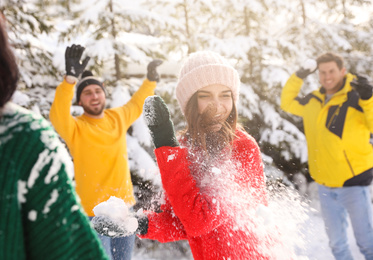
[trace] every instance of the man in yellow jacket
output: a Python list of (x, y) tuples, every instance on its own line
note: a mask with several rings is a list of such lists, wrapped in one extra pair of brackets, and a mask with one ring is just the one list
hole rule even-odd
[[(318, 185), (321, 209), (332, 252), (336, 259), (353, 259), (347, 242), (347, 217), (349, 216), (358, 246), (366, 259), (373, 259), (373, 228), (371, 198), (369, 189), (373, 176), (373, 148), (370, 142), (370, 136), (373, 131), (373, 108), (372, 87), (366, 78), (356, 76), (346, 72), (342, 56), (329, 52), (318, 57), (314, 67), (307, 65), (300, 69), (289, 78), (283, 89), (281, 97), (281, 106), (283, 110), (303, 118), (304, 130), (308, 146), (308, 156), (309, 170), (312, 177)], [(299, 97), (298, 95), (303, 84), (303, 79), (316, 70), (317, 68), (319, 72), (319, 80), (322, 86), (304, 97)]]
[[(113, 196), (123, 199), (127, 204), (134, 205), (135, 201), (128, 163), (126, 140), (126, 132), (130, 126), (141, 114), (146, 97), (153, 95), (159, 76), (156, 71), (156, 67), (162, 62), (157, 59), (149, 64), (147, 77), (138, 91), (134, 93), (130, 101), (121, 107), (105, 109), (106, 101), (106, 91), (102, 82), (88, 71), (84, 71), (90, 57), (80, 62), (85, 47), (76, 44), (66, 48), (65, 58), (66, 64), (66, 75), (63, 81), (56, 89), (55, 98), (50, 111), (50, 119), (55, 129), (65, 141), (74, 160), (76, 190), (81, 199), (81, 204), (90, 218), (94, 217), (93, 208), (98, 204)], [(135, 237), (111, 238), (100, 236), (107, 252), (112, 255), (114, 259), (130, 259), (132, 252)], [(84, 108), (84, 114), (77, 117), (71, 116), (70, 109), (74, 93), (74, 85), (76, 89), (76, 97), (77, 103)], [(82, 74), (81, 81), (76, 80)]]

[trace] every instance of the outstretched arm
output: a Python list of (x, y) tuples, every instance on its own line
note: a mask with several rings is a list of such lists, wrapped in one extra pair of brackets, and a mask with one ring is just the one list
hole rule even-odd
[(129, 102), (123, 106), (115, 109), (124, 113), (124, 125), (130, 125), (136, 120), (137, 120), (143, 111), (143, 107), (145, 99), (150, 96), (154, 95), (154, 90), (156, 86), (160, 79), (160, 77), (157, 71), (157, 67), (162, 64), (163, 61), (159, 60), (154, 60), (148, 64), (147, 71), (147, 78), (143, 82), (142, 86), (133, 94)]
[(371, 83), (368, 80), (368, 78), (363, 76), (357, 75), (357, 78), (350, 82), (351, 85), (358, 93), (360, 97), (359, 101), (359, 105), (363, 108), (365, 118), (369, 129), (372, 134), (373, 132), (373, 99), (372, 95), (373, 91), (373, 87)]
[(285, 111), (291, 113), (295, 115), (302, 116), (303, 111), (303, 107), (297, 99), (297, 97), (303, 84), (303, 80), (309, 75), (316, 71), (317, 67), (317, 62), (311, 59), (307, 59), (304, 63), (288, 80), (285, 85), (282, 91), (281, 96), (281, 108)]
[(281, 108), (285, 111), (298, 116), (302, 116), (304, 107), (297, 99), (297, 97), (303, 84), (303, 80), (294, 74), (288, 79), (288, 80), (282, 90), (281, 97)]
[(71, 104), (74, 94), (73, 90), (76, 83), (77, 79), (84, 70), (90, 58), (87, 56), (81, 63), (81, 59), (85, 48), (79, 45), (72, 44), (74, 45), (66, 48), (65, 53), (65, 64), (66, 74), (64, 79), (62, 83), (57, 87), (54, 100), (52, 104), (49, 116), (51, 122), (56, 130), (59, 134), (65, 141), (70, 148), (71, 139), (75, 130), (75, 121), (70, 112)]
[(67, 82), (65, 78), (64, 81), (57, 87), (54, 100), (50, 109), (49, 118), (51, 122), (55, 129), (68, 145), (70, 147), (73, 135), (76, 127), (76, 123), (74, 118), (71, 114), (70, 110), (74, 93), (73, 91), (75, 83), (72, 84)]

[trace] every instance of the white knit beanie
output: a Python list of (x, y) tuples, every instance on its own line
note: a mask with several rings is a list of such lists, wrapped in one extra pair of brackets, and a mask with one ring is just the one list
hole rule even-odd
[(226, 59), (217, 53), (210, 51), (200, 51), (191, 54), (185, 62), (180, 72), (176, 89), (176, 97), (184, 115), (185, 113), (186, 105), (191, 97), (200, 89), (207, 86), (215, 84), (220, 84), (228, 87), (231, 89), (235, 105), (238, 101), (240, 82), (238, 72), (230, 65)]

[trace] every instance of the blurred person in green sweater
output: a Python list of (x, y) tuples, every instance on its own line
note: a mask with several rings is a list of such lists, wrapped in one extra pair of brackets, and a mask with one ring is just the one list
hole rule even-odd
[(72, 183), (73, 167), (71, 160), (65, 148), (49, 123), (43, 118), (11, 102), (11, 98), (16, 89), (19, 73), (14, 55), (8, 42), (5, 24), (5, 18), (0, 12), (0, 162), (0, 259), (4, 260), (17, 259), (64, 259), (68, 260), (75, 259), (108, 259), (95, 232), (91, 227), (89, 221), (77, 199)]

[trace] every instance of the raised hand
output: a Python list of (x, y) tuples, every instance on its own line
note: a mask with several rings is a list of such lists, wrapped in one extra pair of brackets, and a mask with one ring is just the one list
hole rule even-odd
[(157, 69), (157, 67), (163, 63), (163, 61), (158, 59), (157, 59), (150, 62), (147, 67), (147, 79), (150, 81), (154, 81), (159, 82), (160, 78), (158, 73), (156, 69)]
[(164, 102), (162, 98), (158, 96), (150, 96), (145, 100), (144, 109), (144, 117), (151, 134), (153, 142), (156, 148), (164, 146), (169, 146), (173, 147), (180, 146), (176, 138), (174, 128), (173, 122), (171, 120), (170, 114), (167, 106)]
[(90, 59), (88, 55), (81, 63), (81, 58), (85, 48), (79, 45), (77, 45), (73, 44), (71, 47), (67, 47), (65, 51), (65, 61), (66, 75), (69, 76), (76, 78), (76, 79), (81, 75)]
[(296, 70), (296, 75), (300, 78), (304, 79), (305, 78), (309, 75), (316, 71), (317, 67), (317, 64), (315, 60), (311, 59), (307, 59), (302, 66), (297, 72)]
[(372, 97), (373, 87), (369, 82), (367, 78), (363, 76), (357, 75), (357, 79), (355, 79), (352, 81), (351, 81), (350, 85), (355, 88), (355, 89), (359, 94), (360, 98), (363, 100), (367, 100), (371, 98)]

